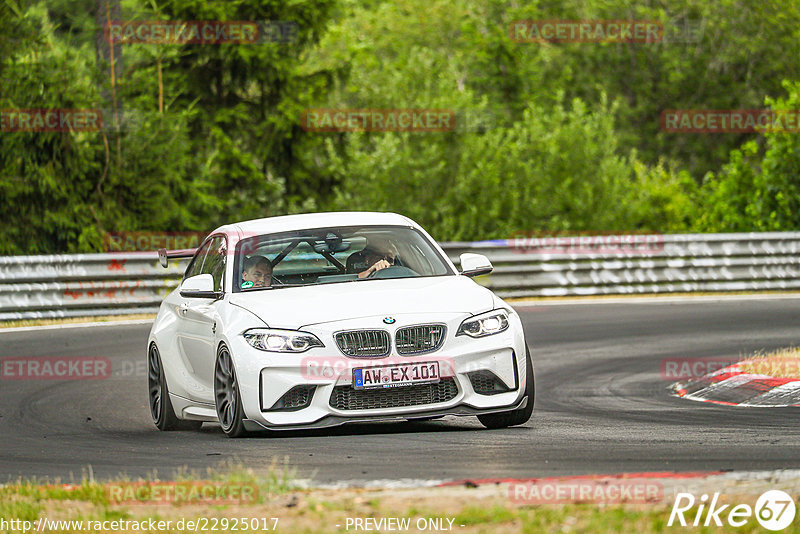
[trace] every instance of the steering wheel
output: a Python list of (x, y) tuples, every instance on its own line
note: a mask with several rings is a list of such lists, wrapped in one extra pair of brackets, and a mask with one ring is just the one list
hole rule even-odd
[(393, 278), (410, 277), (417, 276), (417, 273), (408, 267), (397, 265), (393, 265), (382, 269), (374, 271), (367, 276), (367, 278), (384, 279)]

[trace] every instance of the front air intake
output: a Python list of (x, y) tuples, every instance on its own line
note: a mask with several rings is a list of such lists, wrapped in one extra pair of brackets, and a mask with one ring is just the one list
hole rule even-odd
[(339, 349), (345, 355), (356, 358), (367, 358), (388, 356), (390, 349), (390, 341), (389, 334), (383, 330), (355, 330), (351, 331), (339, 332), (335, 334), (335, 339)]
[(445, 325), (439, 324), (431, 324), (429, 325), (419, 325), (406, 327), (398, 329), (395, 335), (395, 342), (398, 354), (407, 355), (415, 355), (433, 352), (439, 349), (444, 341), (446, 329)]

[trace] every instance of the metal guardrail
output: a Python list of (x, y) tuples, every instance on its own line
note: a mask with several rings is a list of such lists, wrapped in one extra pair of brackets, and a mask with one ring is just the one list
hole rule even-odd
[[(483, 283), (502, 297), (569, 296), (616, 294), (634, 294), (760, 290), (787, 290), (800, 288), (800, 232), (769, 233), (707, 234), (665, 235), (647, 244), (647, 236), (601, 236), (598, 240), (619, 237), (622, 243), (618, 252), (609, 251), (602, 253), (581, 252), (567, 253), (538, 254), (530, 245), (535, 239), (500, 240), (470, 243), (449, 243), (445, 249), (452, 258), (464, 252), (474, 252), (487, 255), (496, 267)], [(631, 244), (625, 245), (626, 238), (631, 238)]]
[(119, 254), (95, 254), (0, 257), (0, 320), (90, 316), (120, 314), (155, 313), (161, 301), (179, 282), (189, 260), (171, 261), (167, 270), (160, 266), (156, 252)]
[[(787, 290), (800, 288), (800, 232), (784, 233), (710, 234), (649, 236), (584, 236), (577, 238), (524, 238), (462, 243), (444, 243), (443, 248), (458, 266), (458, 255), (464, 252), (486, 254), (495, 266), (494, 272), (477, 280), (503, 297), (516, 297), (759, 290)], [(171, 260), (168, 269), (159, 266), (156, 252), (138, 253), (0, 257), (0, 320), (145, 313), (155, 313), (165, 295), (177, 285), (189, 260)], [(598, 250), (597, 243), (607, 243)]]

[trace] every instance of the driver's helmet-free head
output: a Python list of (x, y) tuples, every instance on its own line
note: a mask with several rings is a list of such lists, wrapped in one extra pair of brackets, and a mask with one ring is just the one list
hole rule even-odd
[(379, 260), (385, 258), (392, 264), (397, 255), (396, 248), (393, 243), (385, 239), (380, 239), (370, 235), (366, 240), (366, 244), (363, 249), (353, 253), (348, 258), (346, 268), (346, 272), (351, 273), (358, 273), (363, 271)]
[(373, 259), (372, 263), (381, 259), (384, 259), (393, 265), (397, 255), (397, 247), (390, 241), (391, 240), (373, 237), (369, 237), (363, 252), (368, 263)]
[(266, 257), (258, 255), (246, 257), (243, 263), (242, 282), (241, 287), (245, 289), (253, 287), (258, 287), (269, 286), (273, 267), (272, 263)]

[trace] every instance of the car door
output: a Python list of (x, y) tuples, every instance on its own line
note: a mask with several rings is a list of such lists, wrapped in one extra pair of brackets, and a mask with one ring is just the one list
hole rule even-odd
[[(180, 297), (182, 300), (179, 309), (178, 345), (186, 368), (192, 379), (186, 382), (192, 386), (188, 392), (194, 400), (213, 404), (213, 379), (216, 354), (216, 335), (219, 317), (218, 308), (224, 304), (222, 299)], [(224, 236), (214, 236), (204, 244), (205, 254), (195, 261), (202, 261), (198, 268), (193, 270), (193, 274), (211, 274), (214, 281), (214, 291), (224, 291), (223, 283), (226, 258), (226, 240)]]

